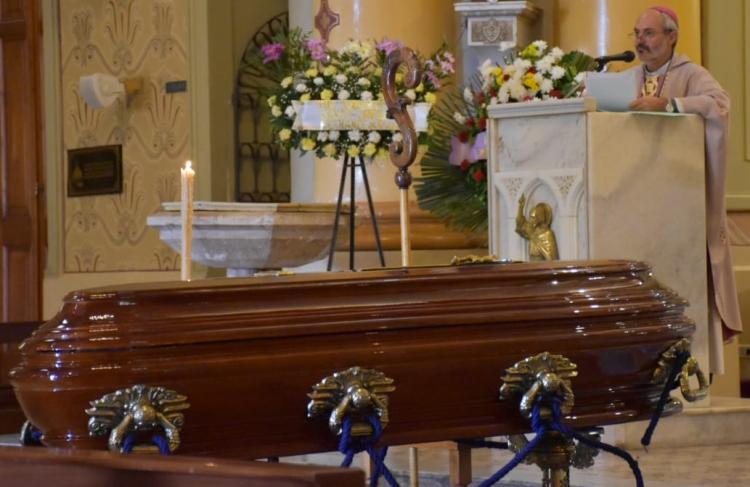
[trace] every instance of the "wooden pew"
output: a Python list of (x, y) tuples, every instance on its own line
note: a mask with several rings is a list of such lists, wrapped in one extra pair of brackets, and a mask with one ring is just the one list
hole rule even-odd
[(21, 342), (30, 336), (43, 322), (6, 322), (0, 324), (0, 434), (18, 433), (25, 419), (23, 412), (16, 399), (11, 385), (9, 381), (9, 371), (20, 362), (20, 352), (18, 348)]
[(127, 456), (97, 451), (5, 447), (0, 449), (0, 477), (3, 487), (31, 487), (40, 486), (73, 487), (128, 486), (149, 487), (207, 487), (361, 487), (364, 483), (364, 471), (331, 467), (298, 465), (179, 456), (165, 457), (154, 455)]

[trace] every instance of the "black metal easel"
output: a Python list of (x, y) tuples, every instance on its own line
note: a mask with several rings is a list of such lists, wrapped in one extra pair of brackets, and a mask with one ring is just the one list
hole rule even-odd
[(385, 263), (379, 231), (364, 160), (362, 156), (358, 156), (358, 163), (356, 158), (346, 154), (344, 158), (339, 189), (331, 244), (327, 266), (327, 271), (331, 270), (336, 246), (345, 182), (348, 168), (351, 168), (350, 179), (351, 183), (350, 188), (350, 196), (349, 201), (350, 205), (349, 226), (349, 269), (354, 271), (355, 231), (354, 223), (356, 210), (355, 199), (355, 167), (359, 167), (361, 171), (362, 175), (375, 236), (377, 249), (381, 265), (385, 268)]

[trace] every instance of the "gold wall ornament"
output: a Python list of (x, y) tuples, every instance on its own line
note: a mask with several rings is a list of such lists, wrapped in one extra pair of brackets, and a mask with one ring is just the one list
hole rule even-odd
[(551, 227), (553, 216), (553, 211), (549, 204), (542, 202), (537, 204), (530, 212), (528, 220), (525, 216), (526, 197), (523, 193), (519, 199), (518, 209), (516, 219), (516, 227), (515, 231), (523, 238), (529, 241), (529, 259), (532, 261), (559, 260), (559, 254), (555, 234)]
[[(180, 445), (179, 430), (184, 426), (184, 416), (183, 411), (190, 407), (185, 396), (163, 387), (153, 387), (141, 384), (108, 394), (90, 403), (92, 407), (85, 411), (90, 416), (88, 427), (90, 436), (102, 436), (109, 434), (108, 446), (112, 452), (123, 452), (123, 443), (129, 432), (143, 432), (162, 429), (167, 437), (170, 452), (174, 452)], [(138, 445), (133, 451), (159, 451), (155, 446)]]
[[(692, 402), (704, 399), (707, 395), (710, 384), (695, 358), (690, 356), (682, 368), (678, 376), (682, 395), (687, 401)], [(678, 353), (691, 352), (691, 343), (689, 339), (684, 338), (674, 343), (669, 349), (662, 353), (652, 377), (652, 383), (657, 384), (663, 384), (668, 378), (669, 371), (677, 359)], [(693, 390), (690, 386), (690, 377), (694, 375), (698, 382), (698, 388)]]
[(334, 434), (338, 435), (342, 434), (342, 424), (345, 416), (349, 414), (353, 422), (352, 427), (352, 436), (364, 436), (372, 434), (372, 426), (366, 421), (367, 416), (374, 413), (379, 419), (383, 430), (389, 421), (388, 412), (388, 398), (386, 394), (395, 391), (394, 380), (385, 376), (382, 372), (372, 369), (365, 369), (355, 366), (346, 370), (337, 372), (325, 378), (313, 387), (313, 391), (308, 394), (310, 401), (307, 407), (307, 414), (310, 419), (330, 412), (329, 421), (329, 427)]
[[(564, 356), (560, 355), (553, 355), (548, 352), (542, 353), (525, 359), (508, 368), (502, 379), (503, 384), (500, 389), (500, 400), (509, 399), (518, 395), (522, 395), (519, 406), (521, 414), (526, 418), (530, 418), (535, 400), (541, 395), (556, 395), (562, 398), (561, 410), (563, 414), (570, 414), (575, 400), (571, 384), (571, 379), (577, 376), (577, 366)], [(551, 411), (547, 408), (542, 408), (542, 417), (551, 417)]]

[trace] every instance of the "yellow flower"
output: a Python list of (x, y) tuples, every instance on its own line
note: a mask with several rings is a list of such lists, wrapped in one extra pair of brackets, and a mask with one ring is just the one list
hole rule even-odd
[(350, 145), (347, 150), (347, 154), (351, 157), (355, 157), (359, 156), (360, 152), (360, 150), (358, 146), (354, 145)]
[(290, 139), (291, 135), (291, 130), (286, 128), (279, 130), (279, 139), (282, 141), (286, 141)]
[(283, 79), (280, 84), (282, 87), (283, 88), (287, 88), (292, 84), (293, 80), (294, 79), (290, 76), (288, 76)]
[(335, 66), (331, 65), (329, 65), (324, 69), (323, 74), (326, 76), (331, 76), (337, 73), (337, 70)]
[(396, 83), (402, 83), (403, 81), (404, 76), (402, 73), (398, 73), (395, 75), (395, 79)]
[(310, 100), (311, 98), (310, 94), (309, 93), (305, 93), (300, 97), (300, 101), (302, 102), (306, 102)]
[(436, 102), (437, 98), (435, 94), (431, 92), (429, 92), (425, 94), (424, 97), (425, 102), (430, 103), (428, 104), (433, 104)]
[(491, 70), (491, 74), (496, 77), (498, 77), (502, 75), (503, 73), (503, 71), (501, 67), (497, 66)]
[(379, 77), (382, 76), (383, 71), (381, 67), (379, 67), (375, 69), (374, 74)]
[(385, 157), (389, 155), (389, 153), (388, 149), (384, 148), (380, 148), (377, 153), (378, 155), (378, 157)]
[(267, 102), (269, 107), (275, 106), (277, 97), (275, 95), (268, 98)]
[(335, 155), (336, 153), (336, 148), (335, 144), (331, 143), (327, 143), (323, 148), (323, 151), (326, 156), (331, 157)]
[(324, 89), (321, 93), (320, 96), (321, 100), (328, 100), (332, 99), (334, 94), (332, 90), (328, 89)]
[(369, 144), (366, 144), (363, 151), (364, 155), (370, 157), (374, 155), (377, 151), (375, 144), (371, 143), (367, 143)]
[(301, 147), (303, 151), (310, 151), (314, 150), (316, 146), (316, 142), (312, 139), (308, 138), (303, 138), (301, 143)]
[(539, 90), (539, 86), (537, 82), (533, 73), (526, 73), (523, 77), (523, 84), (528, 88), (534, 91), (538, 91)]
[(532, 44), (528, 45), (521, 53), (520, 55), (522, 58), (531, 57), (538, 57), (539, 55), (539, 51), (536, 45), (532, 43)]
[(424, 86), (423, 82), (419, 82), (421, 83), (415, 88), (415, 92), (420, 93), (424, 91)]
[(314, 68), (312, 68), (305, 71), (305, 75), (310, 78), (314, 78), (314, 77), (318, 76), (318, 70)]
[(505, 82), (503, 74), (495, 77), (495, 81), (498, 86), (502, 86), (504, 83)]

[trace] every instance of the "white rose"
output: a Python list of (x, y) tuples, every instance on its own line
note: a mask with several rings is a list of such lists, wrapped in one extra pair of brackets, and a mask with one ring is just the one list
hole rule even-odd
[(453, 116), (454, 120), (460, 124), (464, 124), (466, 121), (466, 117), (464, 117), (461, 113), (457, 112), (454, 112)]
[(281, 109), (278, 105), (275, 105), (271, 108), (271, 112), (274, 117), (280, 117), (282, 114), (283, 113)]
[(360, 99), (365, 101), (369, 101), (373, 99), (373, 95), (371, 92), (367, 91), (363, 91), (360, 95)]
[(336, 82), (340, 84), (342, 84), (346, 83), (347, 79), (348, 79), (346, 75), (342, 74), (337, 74), (335, 77)]
[(540, 85), (540, 90), (544, 93), (548, 93), (554, 89), (554, 85), (552, 81), (552, 80), (546, 78), (544, 79), (543, 79)]
[(582, 83), (585, 79), (586, 77), (586, 73), (584, 72), (580, 72), (582, 73), (578, 73), (575, 77), (575, 81), (578, 83)]
[(491, 97), (490, 101), (490, 105), (491, 104), (493, 105), (498, 103), (498, 99), (495, 95), (495, 97)]
[(509, 90), (508, 85), (507, 83), (502, 86), (499, 88), (497, 98), (499, 103), (507, 103), (509, 100)]
[(412, 89), (410, 89), (405, 92), (405, 96), (411, 100), (414, 101), (416, 98), (416, 94), (414, 90)]
[(287, 107), (284, 113), (289, 118), (294, 118), (296, 114), (296, 112), (293, 107), (291, 105)]
[(319, 131), (317, 135), (317, 140), (321, 142), (326, 142), (328, 139), (328, 132), (324, 131)]
[(285, 141), (290, 139), (291, 135), (291, 130), (285, 128), (279, 131), (279, 136), (280, 140)]
[(466, 87), (463, 92), (463, 96), (464, 100), (468, 103), (473, 103), (473, 95), (471, 91), (468, 87)]
[(340, 100), (346, 100), (350, 98), (350, 94), (348, 90), (343, 89), (338, 92), (337, 97)]
[(357, 84), (364, 87), (368, 87), (372, 84), (371, 83), (368, 79), (364, 78), (360, 78), (357, 80)]
[(348, 139), (354, 142), (358, 142), (360, 141), (362, 136), (361, 131), (357, 130), (350, 130), (348, 133)]
[(329, 131), (328, 133), (328, 137), (330, 141), (336, 141), (339, 139), (340, 133), (339, 131)]
[(399, 132), (397, 132), (393, 134), (392, 139), (395, 142), (401, 142), (403, 139), (403, 137), (401, 133)]
[(315, 77), (313, 80), (313, 82), (316, 86), (320, 86), (324, 84), (324, 82), (323, 78), (319, 77)]
[(565, 74), (565, 69), (559, 66), (555, 66), (551, 69), (550, 74), (552, 80), (557, 80), (562, 78)]
[(546, 49), (547, 49), (548, 45), (546, 41), (541, 40), (538, 40), (533, 42), (533, 43), (537, 48), (538, 50), (543, 51)]
[(370, 131), (368, 135), (368, 141), (375, 144), (379, 143), (381, 140), (381, 135), (376, 131)]
[(550, 55), (556, 60), (558, 60), (564, 56), (564, 52), (558, 47), (554, 47), (550, 52)]
[(308, 88), (304, 83), (300, 83), (296, 85), (295, 90), (300, 93), (304, 93), (304, 92), (308, 91)]

